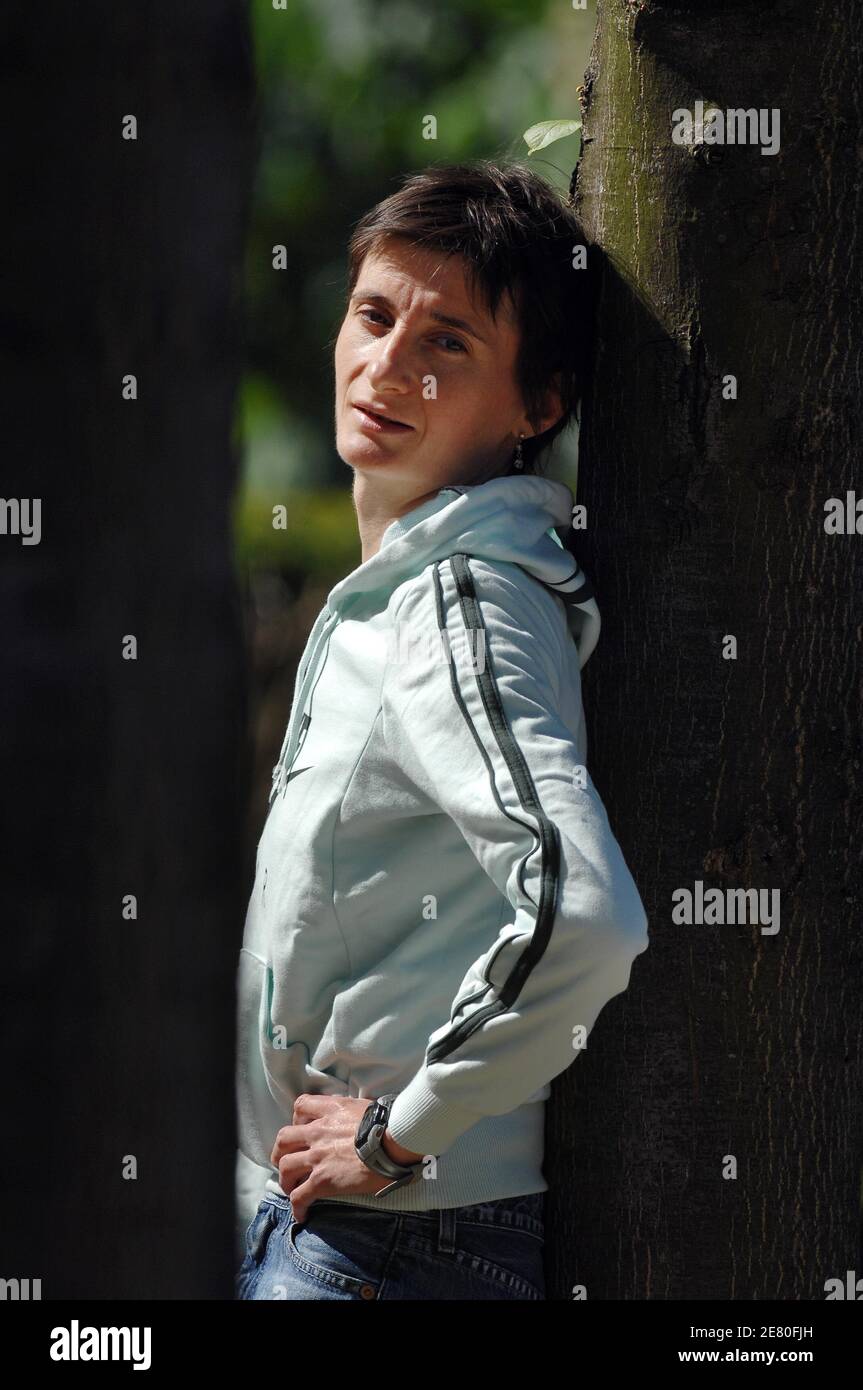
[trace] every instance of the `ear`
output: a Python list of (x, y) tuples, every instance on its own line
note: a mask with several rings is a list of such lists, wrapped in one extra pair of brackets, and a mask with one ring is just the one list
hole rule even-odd
[(542, 434), (558, 422), (564, 413), (560, 395), (560, 372), (553, 375), (550, 385), (546, 389), (542, 416), (536, 423), (529, 421), (532, 433), (537, 434)]

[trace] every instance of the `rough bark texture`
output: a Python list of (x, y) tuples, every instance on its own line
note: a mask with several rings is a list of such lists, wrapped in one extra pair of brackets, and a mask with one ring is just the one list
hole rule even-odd
[[(35, 547), (3, 534), (2, 772), (6, 827), (4, 1009), (0, 1276), (41, 1280), (42, 1299), (232, 1297), (234, 978), (244, 907), (241, 868), (245, 704), (240, 610), (234, 582), (229, 513), (237, 466), (230, 434), (239, 369), (243, 239), (254, 163), (250, 38), (244, 0), (216, 0), (204, 7), (153, 0), (146, 4), (55, 5), (37, 19), (24, 4), (5, 12), (7, 132), (15, 130), (13, 283), (5, 296), (4, 496), (42, 498), (42, 539)], [(122, 399), (122, 377), (136, 375), (138, 400)], [(137, 116), (138, 140), (122, 139), (122, 121)], [(122, 660), (123, 640), (137, 638), (137, 660)], [(124, 919), (123, 898), (137, 897), (137, 920)]]
[[(863, 535), (826, 535), (824, 502), (861, 486), (861, 32), (852, 6), (797, 0), (768, 4), (599, 0), (597, 31), (583, 91), (585, 147), (576, 182), (576, 208), (606, 253), (595, 380), (582, 431), (579, 499), (589, 507), (583, 561), (596, 586), (605, 629), (584, 676), (591, 768), (649, 911), (652, 945), (634, 966), (630, 990), (606, 1008), (584, 1054), (556, 1085), (550, 1110), (550, 1297), (571, 1298), (577, 1284), (593, 1299), (824, 1299), (824, 1280), (863, 1268), (860, 1251), (861, 1089), (860, 737)], [(781, 150), (771, 157), (752, 145), (681, 148), (671, 140), (671, 112), (701, 98), (721, 108), (780, 108)], [(674, 925), (672, 893), (699, 880), (708, 888), (780, 889), (781, 930), (765, 936), (758, 925)], [(722, 378), (736, 376), (738, 399), (722, 399)], [(737, 660), (722, 659), (724, 635), (737, 638)], [(737, 1179), (723, 1177), (730, 1154)]]

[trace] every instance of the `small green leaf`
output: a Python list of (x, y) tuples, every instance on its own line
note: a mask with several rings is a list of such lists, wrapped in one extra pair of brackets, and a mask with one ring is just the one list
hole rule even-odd
[(523, 136), (528, 146), (528, 155), (535, 153), (557, 140), (573, 134), (582, 129), (582, 122), (578, 120), (566, 119), (555, 119), (541, 122), (534, 125), (524, 132)]

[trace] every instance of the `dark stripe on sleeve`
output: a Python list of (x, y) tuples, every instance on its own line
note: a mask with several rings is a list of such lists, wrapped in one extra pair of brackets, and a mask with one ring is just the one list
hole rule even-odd
[[(522, 808), (536, 816), (541, 850), (540, 891), (535, 924), (531, 938), (512, 968), (495, 1002), (484, 1006), (452, 1028), (447, 1035), (428, 1048), (427, 1064), (442, 1060), (455, 1050), (490, 1017), (510, 1010), (531, 972), (544, 953), (550, 939), (557, 905), (560, 870), (560, 846), (557, 828), (543, 811), (529, 768), (507, 720), (492, 663), (489, 644), (485, 641), (485, 670), (475, 672), (479, 692), (497, 744), (511, 774)], [(476, 632), (486, 629), (466, 554), (455, 554), (449, 559), (465, 627)], [(449, 661), (454, 696), (480, 750), (494, 782), (493, 767), (464, 702), (453, 663)], [(433, 570), (438, 624), (441, 629), (446, 627), (439, 573), (436, 565)], [(536, 837), (537, 829), (531, 823), (529, 827)], [(501, 804), (495, 789), (496, 800)]]

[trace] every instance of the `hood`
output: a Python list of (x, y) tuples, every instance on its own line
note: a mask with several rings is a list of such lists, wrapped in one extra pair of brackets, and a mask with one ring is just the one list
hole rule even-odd
[(445, 486), (436, 495), (393, 522), (384, 530), (379, 551), (336, 585), (328, 596), (329, 611), (353, 618), (385, 608), (394, 589), (405, 580), (418, 574), (430, 563), (461, 551), (474, 558), (516, 563), (564, 599), (570, 631), (577, 646), (580, 665), (584, 665), (599, 639), (600, 615), (592, 590), (570, 549), (573, 494), (563, 483), (536, 476), (505, 476), (476, 485)]
[(582, 668), (597, 643), (601, 619), (592, 589), (570, 549), (573, 495), (565, 484), (537, 476), (505, 476), (479, 484), (442, 487), (434, 496), (394, 521), (384, 531), (378, 552), (334, 586), (312, 629), (296, 679), (291, 716), (273, 778), (272, 798), (284, 786), (308, 726), (308, 715), (300, 714), (326, 654), (332, 629), (345, 618), (360, 619), (385, 609), (394, 590), (404, 581), (421, 573), (428, 564), (461, 552), (478, 559), (516, 563), (563, 599), (569, 627)]

